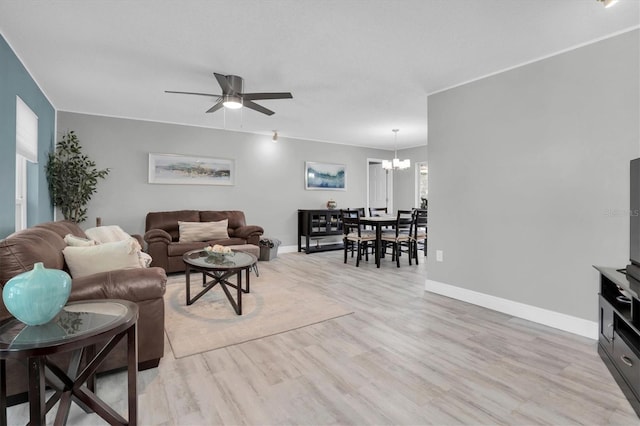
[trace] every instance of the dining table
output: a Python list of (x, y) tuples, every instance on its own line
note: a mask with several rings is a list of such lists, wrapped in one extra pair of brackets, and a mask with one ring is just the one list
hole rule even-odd
[(382, 228), (385, 226), (395, 226), (397, 219), (396, 215), (379, 215), (381, 216), (363, 217), (360, 218), (360, 224), (365, 225), (372, 226), (375, 230), (376, 237), (375, 244), (375, 257), (376, 265), (379, 269), (380, 263), (382, 247)]

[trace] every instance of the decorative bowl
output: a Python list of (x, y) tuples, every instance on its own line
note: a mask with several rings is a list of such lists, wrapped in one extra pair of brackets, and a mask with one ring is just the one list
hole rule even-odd
[(204, 250), (208, 257), (212, 257), (220, 259), (222, 259), (225, 257), (229, 257), (234, 255), (234, 252), (222, 246), (218, 246), (210, 247), (212, 246), (208, 246), (204, 248)]
[(229, 253), (212, 252), (208, 252), (206, 257), (205, 262), (210, 263), (219, 264), (223, 264), (230, 261), (228, 260), (235, 255), (233, 252)]

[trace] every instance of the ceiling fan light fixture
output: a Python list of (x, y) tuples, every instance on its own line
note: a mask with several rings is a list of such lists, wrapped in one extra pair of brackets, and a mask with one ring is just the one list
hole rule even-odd
[(193, 95), (212, 97), (217, 98), (217, 102), (205, 113), (213, 113), (223, 108), (234, 109), (247, 108), (269, 116), (275, 114), (273, 111), (253, 101), (260, 100), (285, 99), (293, 99), (293, 95), (289, 92), (244, 93), (243, 88), (243, 79), (235, 75), (224, 75), (214, 72), (214, 75), (222, 91), (222, 95), (208, 93), (177, 91), (164, 91), (167, 93)]
[(617, 0), (597, 0), (600, 2), (604, 5), (605, 8), (608, 8), (614, 5), (619, 1)]
[(240, 97), (233, 95), (225, 95), (223, 99), (223, 105), (225, 108), (232, 109), (238, 109), (242, 108), (242, 100)]

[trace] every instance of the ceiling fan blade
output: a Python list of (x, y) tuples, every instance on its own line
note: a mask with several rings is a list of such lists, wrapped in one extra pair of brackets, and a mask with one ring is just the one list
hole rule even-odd
[(206, 113), (211, 113), (216, 111), (222, 108), (223, 106), (223, 101), (221, 98), (219, 101), (208, 110), (207, 109)]
[(229, 94), (233, 93), (233, 90), (226, 77), (226, 76), (214, 72), (214, 75), (220, 86), (222, 90), (223, 94)]
[(292, 99), (293, 97), (290, 92), (278, 92), (274, 93), (248, 93), (242, 94), (243, 99), (248, 100), (256, 100), (279, 99)]
[(249, 108), (267, 115), (270, 116), (274, 114), (274, 111), (272, 111), (268, 109), (249, 100), (243, 99), (243, 106)]
[(165, 93), (179, 94), (196, 95), (213, 97), (217, 97), (220, 98), (221, 96), (222, 95), (193, 92), (172, 91), (171, 91), (165, 91)]

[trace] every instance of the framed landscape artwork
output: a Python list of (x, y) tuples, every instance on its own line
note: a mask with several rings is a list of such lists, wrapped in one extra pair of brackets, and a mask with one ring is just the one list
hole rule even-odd
[(305, 189), (310, 190), (346, 190), (346, 166), (342, 164), (338, 164), (317, 162), (311, 162), (307, 161), (305, 164)]
[(231, 159), (226, 159), (170, 154), (149, 153), (149, 173), (148, 177), (149, 183), (158, 184), (185, 184), (208, 185), (234, 185), (235, 175), (235, 161)]

